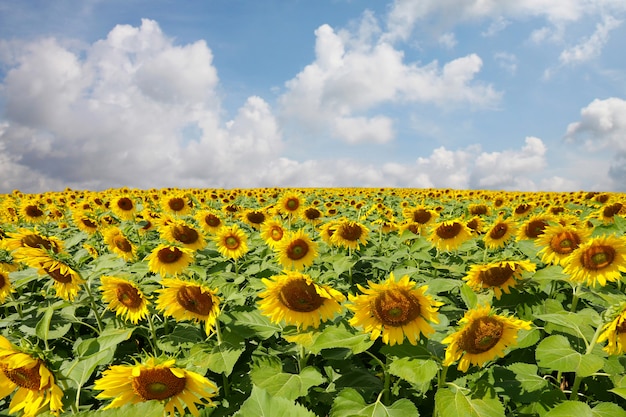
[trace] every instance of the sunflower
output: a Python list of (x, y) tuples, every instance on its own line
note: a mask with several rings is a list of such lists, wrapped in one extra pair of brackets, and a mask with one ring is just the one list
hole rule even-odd
[(472, 233), (462, 220), (447, 220), (434, 224), (428, 237), (428, 239), (434, 246), (440, 250), (444, 250), (448, 251), (456, 249), (464, 242), (472, 238)]
[(236, 224), (224, 227), (218, 231), (214, 239), (216, 243), (218, 251), (225, 257), (228, 258), (237, 259), (243, 256), (248, 250), (246, 233)]
[(267, 219), (267, 215), (264, 210), (256, 209), (248, 209), (241, 213), (240, 216), (241, 220), (255, 229), (259, 231), (263, 224)]
[(30, 257), (33, 248), (44, 254), (48, 251), (55, 253), (61, 252), (63, 248), (63, 242), (54, 236), (45, 236), (35, 231), (21, 228), (16, 232), (7, 232), (7, 238), (3, 239), (3, 247), (11, 252), (16, 261), (20, 262), (24, 262), (24, 258)]
[(497, 357), (504, 357), (506, 349), (517, 343), (518, 333), (520, 329), (530, 330), (532, 323), (503, 315), (498, 315), (493, 312), (491, 306), (487, 305), (466, 312), (459, 322), (462, 326), (459, 330), (443, 339), (442, 343), (447, 344), (443, 366), (449, 366), (459, 359), (458, 369), (464, 372), (468, 370), (470, 365), (481, 366)]
[(575, 250), (563, 261), (564, 265), (563, 272), (570, 275), (571, 280), (577, 282), (586, 282), (587, 285), (592, 286), (598, 283), (602, 286), (605, 286), (607, 281), (611, 282), (618, 281), (621, 277), (621, 272), (626, 272), (626, 238), (612, 235), (605, 235), (594, 237), (583, 243)]
[(411, 208), (407, 207), (402, 210), (403, 217), (410, 223), (416, 223), (420, 225), (420, 231), (426, 230), (426, 227), (434, 223), (439, 216), (437, 212), (422, 205)]
[(200, 284), (176, 279), (164, 279), (162, 282), (164, 288), (156, 291), (160, 294), (156, 302), (157, 309), (164, 312), (165, 315), (172, 317), (178, 321), (185, 320), (190, 320), (198, 322), (204, 322), (206, 334), (209, 335), (216, 323), (220, 310), (220, 299), (216, 294), (218, 290), (213, 290)]
[(416, 345), (421, 335), (428, 337), (435, 331), (428, 322), (439, 323), (437, 309), (443, 304), (434, 300), (431, 296), (425, 294), (429, 286), (417, 287), (417, 283), (413, 281), (406, 275), (396, 282), (394, 274), (390, 273), (388, 279), (381, 283), (375, 283), (368, 281), (368, 289), (358, 284), (356, 285), (363, 294), (357, 295), (349, 295), (350, 303), (347, 307), (356, 314), (348, 321), (353, 326), (361, 326), (365, 332), (370, 333), (370, 339), (374, 340), (382, 335), (382, 341), (390, 346), (403, 343), (405, 337), (411, 344)]
[(331, 243), (336, 246), (340, 246), (352, 249), (353, 250), (358, 250), (361, 244), (363, 245), (367, 244), (367, 240), (369, 232), (368, 228), (359, 222), (343, 219), (335, 223), (335, 228), (334, 232), (330, 238)]
[(19, 210), (19, 214), (22, 219), (27, 222), (32, 223), (42, 223), (46, 221), (46, 213), (42, 210), (42, 206), (38, 202), (30, 200), (24, 200), (20, 205)]
[(468, 274), (463, 278), (472, 289), (477, 292), (482, 289), (489, 288), (493, 289), (496, 299), (500, 299), (503, 292), (509, 294), (509, 288), (516, 286), (516, 280), (521, 277), (522, 272), (527, 271), (534, 272), (537, 266), (529, 261), (501, 261), (483, 265), (477, 264), (471, 265)]
[(530, 217), (522, 223), (517, 233), (516, 239), (517, 241), (526, 240), (534, 240), (538, 238), (545, 233), (545, 229), (554, 222), (554, 217), (549, 215), (540, 214), (538, 215), (534, 215)]
[(80, 287), (85, 282), (77, 272), (65, 262), (45, 253), (37, 253), (27, 260), (29, 265), (37, 268), (40, 275), (47, 275), (53, 279), (53, 286), (57, 296), (65, 300), (73, 301), (77, 295)]
[(108, 303), (108, 308), (119, 316), (121, 316), (126, 320), (130, 320), (133, 324), (137, 324), (140, 320), (144, 318), (149, 314), (148, 307), (148, 302), (144, 294), (136, 284), (127, 280), (111, 276), (101, 276), (100, 280), (101, 284), (102, 298), (105, 303)]
[(159, 360), (150, 356), (144, 363), (135, 363), (135, 365), (113, 365), (103, 372), (101, 377), (95, 381), (94, 388), (103, 391), (95, 397), (101, 399), (114, 398), (104, 409), (117, 408), (127, 404), (134, 404), (152, 400), (161, 401), (164, 405), (167, 416), (174, 417), (177, 411), (181, 416), (186, 414), (185, 409), (189, 410), (191, 414), (197, 417), (200, 413), (196, 405), (207, 406), (214, 406), (212, 399), (216, 394), (218, 389), (216, 385), (204, 376), (186, 369), (175, 366), (175, 359)]
[(493, 249), (502, 248), (517, 232), (517, 227), (515, 221), (511, 219), (503, 219), (502, 217), (498, 217), (494, 223), (490, 228), (482, 237), (486, 247)]
[(219, 229), (223, 227), (223, 222), (220, 216), (217, 211), (211, 210), (203, 210), (196, 212), (195, 216), (194, 216), (199, 225), (207, 232), (212, 233), (216, 233)]
[(285, 268), (290, 269), (301, 270), (306, 267), (310, 266), (313, 262), (317, 255), (317, 244), (301, 229), (295, 232), (292, 232), (278, 243), (275, 248), (277, 253), (279, 263)]
[(72, 220), (74, 224), (78, 229), (83, 231), (91, 235), (98, 231), (99, 224), (98, 221), (93, 214), (91, 214), (82, 210), (73, 210), (72, 213)]
[(202, 234), (192, 226), (181, 220), (174, 220), (165, 226), (158, 229), (162, 238), (172, 243), (177, 243), (191, 250), (198, 250), (203, 248), (207, 245)]
[(133, 220), (135, 216), (136, 210), (136, 205), (132, 198), (126, 195), (120, 195), (112, 199), (110, 206), (111, 211), (122, 220)]
[(563, 265), (566, 258), (585, 241), (589, 239), (591, 232), (590, 230), (581, 228), (574, 225), (565, 225), (559, 224), (547, 226), (544, 230), (544, 233), (535, 239), (535, 243), (542, 248), (538, 253), (544, 263)]
[(7, 411), (12, 414), (22, 412), (22, 417), (33, 417), (43, 411), (48, 410), (55, 414), (62, 412), (62, 405), (63, 392), (56, 383), (54, 376), (41, 359), (34, 358), (27, 354), (20, 351), (4, 337), (0, 335), (0, 399), (14, 394)]
[(5, 268), (0, 267), (0, 304), (4, 303), (6, 297), (14, 291), (9, 277), (9, 273)]
[(279, 214), (286, 215), (291, 218), (298, 217), (303, 208), (303, 202), (300, 195), (295, 192), (289, 191), (284, 193), (278, 201), (276, 205), (276, 209)]
[(336, 230), (337, 225), (339, 220), (330, 220), (320, 226), (319, 233), (320, 233), (320, 237), (327, 245), (331, 246), (333, 245), (332, 241), (332, 237)]
[(193, 251), (189, 249), (172, 245), (165, 244), (161, 244), (152, 250), (152, 251), (146, 258), (149, 262), (149, 269), (151, 272), (158, 273), (163, 277), (170, 275), (176, 276), (182, 273), (193, 261)]
[(266, 244), (272, 248), (276, 248), (285, 236), (286, 232), (282, 223), (276, 220), (270, 220), (265, 222), (261, 228), (261, 237), (266, 243)]
[(136, 249), (135, 247), (122, 232), (117, 226), (113, 226), (103, 230), (103, 241), (107, 244), (110, 251), (111, 252), (116, 254), (126, 261), (132, 261), (136, 255)]
[(303, 209), (302, 214), (302, 219), (306, 222), (310, 224), (315, 225), (319, 224), (322, 220), (323, 214), (319, 209), (313, 206), (308, 206)]
[(177, 216), (181, 216), (189, 214), (192, 210), (192, 205), (190, 200), (183, 192), (177, 192), (172, 195), (165, 195), (161, 198), (160, 203), (161, 208), (165, 213), (172, 214)]
[(609, 323), (605, 324), (597, 341), (599, 343), (606, 341), (608, 341), (607, 345), (602, 349), (610, 355), (620, 355), (626, 352), (626, 306), (622, 305), (622, 309)]
[(309, 327), (319, 328), (321, 322), (331, 320), (335, 314), (341, 312), (342, 307), (339, 303), (345, 300), (345, 296), (329, 286), (315, 283), (308, 275), (295, 271), (285, 271), (284, 275), (273, 276), (269, 279), (261, 279), (267, 289), (258, 294), (262, 300), (257, 303), (262, 314), (270, 318), (273, 323), (279, 323), (283, 321), (289, 325), (293, 325), (305, 329)]

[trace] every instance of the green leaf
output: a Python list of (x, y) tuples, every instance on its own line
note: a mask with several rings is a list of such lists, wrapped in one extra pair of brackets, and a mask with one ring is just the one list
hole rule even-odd
[(619, 388), (614, 388), (610, 390), (609, 391), (625, 399), (626, 399), (626, 387), (621, 387)]
[(314, 336), (313, 343), (307, 347), (313, 354), (319, 354), (323, 349), (338, 348), (346, 348), (351, 350), (353, 354), (363, 353), (373, 345), (374, 341), (370, 340), (369, 334), (359, 332), (355, 329), (343, 326), (339, 327), (335, 326), (328, 326), (321, 331), (318, 335)]
[(154, 400), (152, 401), (148, 401), (135, 404), (128, 404), (121, 407), (107, 410), (89, 411), (80, 412), (76, 414), (71, 415), (75, 417), (125, 417), (130, 416), (153, 417), (162, 417), (164, 412), (164, 405), (158, 401)]
[(415, 417), (419, 416), (419, 412), (413, 403), (406, 399), (400, 399), (388, 407), (378, 400), (375, 403), (368, 405), (357, 391), (350, 388), (341, 391), (334, 401), (330, 413), (330, 417), (409, 417), (407, 416)]
[(436, 377), (439, 368), (436, 362), (432, 360), (414, 359), (404, 357), (402, 358), (393, 360), (389, 366), (389, 372), (394, 375), (399, 377), (415, 385), (418, 390), (425, 393), (429, 388), (432, 380)]
[(519, 382), (522, 389), (527, 392), (533, 392), (542, 389), (548, 385), (548, 383), (545, 379), (538, 375), (538, 368), (535, 364), (519, 363), (515, 363), (510, 365), (506, 368), (515, 374), (515, 379)]
[(241, 355), (245, 350), (245, 345), (235, 345), (228, 342), (221, 342), (223, 343), (215, 345), (207, 357), (207, 366), (212, 372), (225, 374), (227, 376), (231, 374), (236, 363)]
[(439, 389), (435, 396), (435, 407), (438, 412), (438, 417), (505, 417), (505, 413), (503, 405), (496, 398), (473, 399), (459, 390), (453, 393), (450, 389)]
[(460, 293), (461, 297), (466, 305), (467, 308), (470, 309), (475, 308), (478, 300), (478, 298), (476, 294), (467, 284), (463, 284), (461, 287)]
[(72, 323), (59, 319), (53, 320), (56, 307), (52, 305), (45, 308), (44, 316), (40, 319), (35, 328), (35, 334), (42, 340), (47, 340), (56, 339), (64, 336), (68, 332), (71, 327)]
[(536, 359), (539, 366), (547, 369), (564, 372), (576, 372), (579, 376), (584, 377), (589, 376), (601, 369), (604, 364), (604, 359), (592, 354), (584, 355), (572, 349), (568, 340), (565, 336), (559, 335), (552, 335), (540, 342), (536, 349)]
[(225, 314), (224, 320), (227, 325), (231, 326), (232, 330), (238, 333), (245, 338), (256, 336), (264, 340), (269, 338), (282, 330), (282, 326), (272, 323), (267, 317), (262, 315), (257, 309), (248, 309), (244, 310), (237, 310), (233, 311), (229, 314)]
[(542, 280), (557, 281), (565, 281), (569, 282), (569, 276), (563, 273), (563, 268), (558, 265), (552, 265), (540, 269), (532, 275), (532, 279), (538, 281)]
[[(584, 338), (588, 341), (592, 338), (595, 331), (595, 328), (601, 324), (601, 320), (597, 312), (591, 309), (584, 309), (575, 313), (564, 311), (560, 311), (555, 313), (545, 314), (537, 314), (535, 317), (547, 323), (550, 323), (560, 327), (560, 330), (564, 331), (578, 337)], [(549, 331), (553, 329), (546, 325), (546, 330)], [(570, 328), (573, 332), (565, 330)]]
[(298, 374), (293, 374), (280, 372), (280, 364), (272, 360), (262, 361), (262, 362), (250, 371), (250, 376), (254, 385), (264, 389), (272, 395), (286, 398), (290, 400), (294, 400), (307, 394), (310, 388), (324, 383), (325, 379), (317, 369), (312, 367), (306, 367)]
[(591, 409), (587, 404), (577, 401), (565, 401), (554, 407), (554, 408), (544, 415), (544, 417), (594, 417)]
[(78, 358), (71, 362), (64, 362), (62, 369), (63, 374), (68, 378), (75, 382), (78, 386), (82, 386), (88, 381), (95, 370), (99, 365), (103, 365), (111, 362), (114, 355), (114, 349), (111, 348), (97, 352), (89, 356)]
[(340, 253), (328, 259), (332, 264), (334, 272), (338, 276), (347, 271), (353, 268), (357, 261), (347, 256), (347, 254)]
[(303, 406), (295, 403), (285, 398), (272, 395), (263, 389), (255, 385), (252, 389), (251, 393), (247, 400), (243, 403), (240, 409), (233, 417), (315, 417), (315, 414), (308, 410)]
[(625, 410), (616, 404), (607, 402), (603, 402), (596, 405), (592, 410), (593, 417), (626, 417), (626, 410)]

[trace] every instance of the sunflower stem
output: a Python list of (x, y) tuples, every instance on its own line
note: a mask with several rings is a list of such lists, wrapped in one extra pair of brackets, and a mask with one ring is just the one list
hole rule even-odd
[(381, 391), (383, 398), (383, 404), (389, 405), (390, 401), (390, 375), (388, 371), (387, 366), (377, 357), (373, 354), (368, 351), (365, 351), (381, 368), (383, 372), (383, 390)]
[[(222, 373), (222, 385), (224, 392), (224, 398), (228, 398), (230, 395), (230, 383), (226, 374), (227, 373)], [(217, 339), (218, 346), (222, 344), (223, 341), (219, 318), (215, 322), (215, 331)]]
[(17, 300), (13, 294), (14, 293), (10, 293), (11, 300), (15, 303), (16, 309), (21, 320), (22, 319), (24, 318), (22, 310), (21, 304), (17, 302)]
[(159, 349), (157, 343), (158, 339), (157, 338), (156, 329), (153, 321), (152, 314), (148, 314), (147, 317), (151, 335), (151, 343), (153, 351), (155, 356), (159, 356), (160, 354)]
[(89, 299), (90, 306), (94, 314), (97, 323), (98, 331), (98, 335), (100, 335), (103, 331), (103, 325), (102, 320), (98, 311), (97, 306), (95, 302), (95, 299), (91, 290), (89, 282), (85, 282), (84, 286), (88, 295)]
[(572, 304), (571, 302), (570, 312), (571, 312), (575, 313), (579, 299), (579, 291), (583, 283), (579, 283), (576, 287), (574, 287), (573, 291)]
[[(596, 330), (592, 339), (587, 346), (586, 350), (585, 355), (590, 355), (592, 352), (599, 337), (602, 332), (604, 325), (599, 325)], [(578, 390), (583, 378), (578, 374), (576, 374), (569, 399), (573, 401), (578, 401)]]

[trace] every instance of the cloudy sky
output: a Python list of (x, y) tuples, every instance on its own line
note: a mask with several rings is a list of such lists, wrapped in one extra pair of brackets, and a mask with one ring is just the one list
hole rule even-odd
[(622, 53), (626, 32), (626, 0), (398, 0), (386, 2), (379, 0), (183, 0), (0, 0), (0, 194), (16, 189), (28, 192), (74, 189), (193, 187), (221, 188), (374, 186), (547, 191), (597, 190), (626, 191), (626, 54)]

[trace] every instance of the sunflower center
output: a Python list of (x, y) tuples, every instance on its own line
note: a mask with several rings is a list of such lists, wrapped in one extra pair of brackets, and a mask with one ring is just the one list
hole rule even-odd
[(29, 205), (25, 207), (25, 212), (28, 217), (34, 218), (39, 217), (44, 215), (43, 211), (39, 209), (36, 205)]
[(315, 220), (321, 217), (321, 213), (318, 209), (314, 208), (307, 208), (304, 213), (306, 218), (309, 220)]
[(443, 239), (451, 239), (457, 236), (461, 231), (461, 223), (455, 222), (451, 224), (444, 224), (437, 227), (436, 232), (437, 236)]
[(205, 223), (211, 227), (217, 227), (221, 224), (221, 220), (216, 216), (212, 214), (207, 214), (204, 218)]
[(94, 229), (97, 228), (97, 224), (87, 218), (82, 218), (81, 221), (86, 227)]
[(132, 200), (126, 197), (122, 197), (124, 198), (120, 198), (117, 202), (117, 206), (122, 210), (128, 211), (133, 209), (133, 204)]
[(132, 252), (132, 246), (126, 238), (122, 236), (116, 236), (113, 241), (115, 246), (123, 252)]
[(583, 253), (581, 257), (581, 263), (583, 267), (589, 270), (597, 270), (602, 269), (612, 264), (613, 260), (615, 259), (616, 253), (615, 249), (610, 246), (599, 245), (597, 246), (592, 246)]
[(300, 204), (299, 200), (295, 198), (291, 198), (286, 201), (285, 206), (288, 210), (293, 211), (297, 210)]
[(156, 400), (165, 400), (180, 393), (185, 389), (186, 383), (186, 378), (181, 378), (177, 377), (167, 368), (152, 369), (142, 370), (139, 376), (133, 378), (132, 382), (133, 390), (143, 401)]
[(471, 323), (471, 325), (464, 331), (462, 336), (459, 341), (459, 347), (466, 352), (472, 354), (479, 354), (487, 351), (494, 347), (501, 338), (504, 330), (503, 324), (495, 318), (491, 317), (480, 317)]
[(270, 232), (270, 234), (271, 238), (275, 241), (280, 241), (282, 238), (284, 234), (282, 228), (278, 227), (273, 227)]
[(418, 223), (423, 224), (425, 224), (431, 219), (432, 215), (430, 212), (424, 209), (418, 209), (413, 211), (413, 220)]
[(43, 237), (39, 236), (35, 234), (30, 234), (25, 236), (21, 239), (21, 243), (25, 246), (33, 248), (37, 248), (37, 249), (42, 247), (47, 250), (52, 250), (56, 253), (59, 251), (55, 244), (49, 240)]
[(129, 284), (125, 283), (119, 283), (116, 288), (116, 294), (118, 301), (126, 307), (131, 309), (135, 309), (141, 306), (142, 302), (142, 298), (139, 292), (136, 288)]
[(298, 260), (306, 256), (309, 250), (309, 246), (308, 246), (307, 242), (301, 239), (298, 239), (290, 243), (286, 251), (288, 258), (292, 260)]
[(508, 227), (506, 223), (497, 223), (491, 230), (489, 235), (492, 239), (496, 239), (494, 240), (500, 239), (505, 236), (508, 230)]
[(234, 236), (229, 236), (224, 240), (224, 244), (228, 249), (232, 250), (236, 249), (240, 246), (240, 242), (239, 239)]
[(403, 290), (388, 290), (379, 295), (374, 301), (373, 312), (377, 319), (386, 326), (399, 327), (407, 324), (419, 317), (421, 311), (419, 303), (417, 299), (407, 291)]
[(158, 259), (163, 263), (174, 263), (178, 261), (183, 256), (183, 252), (179, 249), (175, 247), (167, 247), (159, 250), (157, 254)]
[(411, 224), (406, 228), (409, 230), (413, 233), (417, 235), (418, 234), (420, 234), (420, 230), (417, 224)]
[(496, 287), (501, 285), (511, 278), (514, 272), (514, 269), (507, 265), (508, 266), (496, 266), (480, 272), (480, 280), (485, 284), (489, 286)]
[(193, 244), (198, 240), (199, 236), (198, 232), (194, 229), (185, 225), (177, 225), (172, 227), (172, 235), (174, 239), (182, 243), (187, 244)]
[(517, 206), (514, 213), (520, 215), (528, 212), (532, 207), (531, 205), (527, 204), (521, 204)]
[(616, 330), (618, 334), (622, 334), (626, 333), (626, 320), (622, 320), (616, 327)]
[(247, 218), (251, 224), (262, 224), (265, 220), (265, 216), (262, 212), (256, 211), (254, 211), (247, 214)]
[(185, 202), (183, 198), (176, 197), (174, 198), (170, 198), (168, 201), (168, 207), (173, 211), (180, 211), (184, 209), (185, 207)]
[(470, 213), (473, 215), (483, 215), (487, 214), (488, 210), (486, 206), (484, 205), (479, 205), (475, 206), (470, 209)]
[(202, 316), (207, 316), (211, 312), (213, 305), (212, 298), (210, 294), (203, 292), (201, 287), (196, 286), (183, 286), (178, 291), (176, 295), (176, 299), (181, 306), (187, 310)]
[(72, 282), (72, 276), (69, 272), (65, 274), (61, 273), (60, 269), (48, 270), (46, 268), (46, 273), (56, 281), (62, 284), (67, 284)]
[(303, 279), (298, 279), (296, 280), (292, 280), (284, 285), (280, 290), (279, 299), (288, 309), (298, 312), (311, 312), (316, 310), (324, 303), (324, 299), (317, 292), (314, 284), (308, 283)]
[(615, 203), (615, 204), (608, 206), (603, 209), (603, 216), (607, 218), (611, 218), (613, 217), (621, 211), (622, 205), (621, 203)]
[(473, 219), (466, 224), (468, 227), (469, 228), (474, 231), (477, 231), (479, 227), (479, 223), (477, 219)]
[(4, 288), (5, 286), (8, 281), (8, 279), (6, 278), (4, 273), (0, 272), (0, 289)]
[(340, 234), (342, 238), (348, 241), (358, 241), (361, 236), (363, 232), (362, 228), (356, 224), (347, 224), (340, 228)]
[(558, 234), (552, 238), (550, 245), (551, 249), (555, 252), (561, 254), (568, 254), (578, 247), (580, 243), (580, 237), (575, 233), (569, 231), (565, 231)]
[(533, 239), (543, 234), (544, 230), (548, 225), (548, 223), (544, 220), (534, 220), (530, 222), (529, 222), (526, 229), (526, 234), (528, 237)]
[[(41, 364), (38, 360), (36, 365), (31, 368), (21, 367), (13, 369), (8, 369), (7, 365), (0, 365), (0, 369), (9, 380), (20, 387), (39, 392), (41, 379), (39, 371)], [(41, 389), (44, 390), (49, 388), (49, 383)]]

